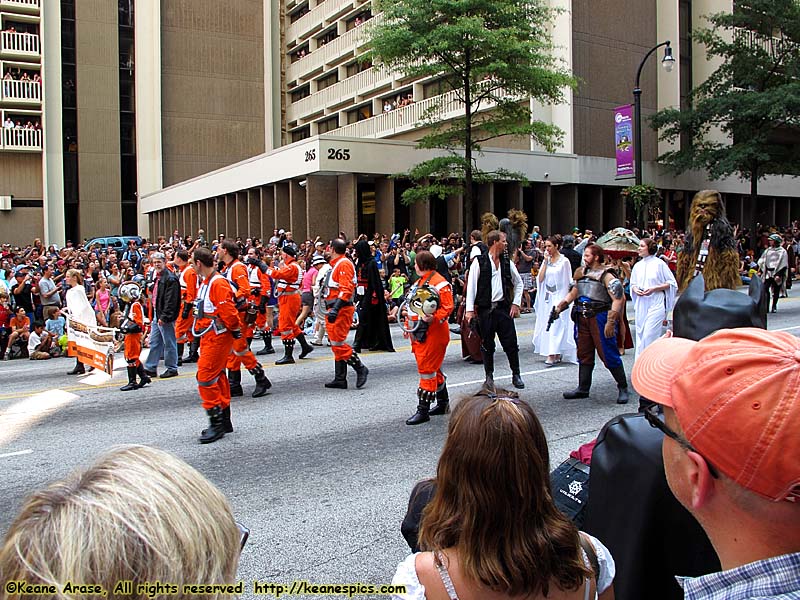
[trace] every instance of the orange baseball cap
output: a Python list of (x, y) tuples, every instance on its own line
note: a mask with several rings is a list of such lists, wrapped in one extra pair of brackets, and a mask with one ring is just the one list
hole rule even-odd
[(640, 395), (674, 410), (687, 441), (716, 468), (738, 485), (774, 501), (800, 501), (800, 390), (800, 339), (785, 332), (771, 332), (756, 328), (723, 329), (699, 341), (673, 337), (660, 339), (648, 346), (635, 362), (632, 375), (633, 386)]

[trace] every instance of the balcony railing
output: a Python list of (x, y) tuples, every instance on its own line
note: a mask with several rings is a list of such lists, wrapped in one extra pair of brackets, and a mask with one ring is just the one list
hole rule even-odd
[(737, 40), (746, 43), (749, 47), (758, 48), (774, 58), (788, 50), (794, 49), (795, 43), (789, 40), (779, 37), (764, 35), (747, 29), (739, 28), (734, 29), (734, 35)]
[(369, 68), (357, 74), (347, 78), (320, 91), (312, 94), (290, 105), (287, 111), (287, 120), (292, 121), (315, 113), (327, 107), (353, 98), (357, 95), (368, 93), (383, 85), (391, 82), (392, 74), (384, 68)]
[(40, 8), (40, 0), (0, 0), (0, 9), (20, 9), (25, 12), (38, 12)]
[(24, 151), (41, 151), (42, 147), (42, 130), (38, 129), (10, 128), (2, 128), (2, 142), (1, 149), (5, 150)]
[(289, 41), (297, 40), (308, 34), (314, 27), (321, 23), (325, 24), (333, 18), (339, 13), (351, 5), (357, 4), (366, 0), (325, 0), (293, 23), (289, 24), (286, 29), (285, 38)]
[(286, 73), (287, 82), (293, 82), (301, 76), (312, 72), (325, 65), (343, 57), (347, 54), (353, 55), (355, 50), (366, 42), (366, 30), (365, 25), (375, 23), (374, 19), (381, 18), (383, 15), (378, 15), (363, 24), (354, 28), (308, 54), (303, 58), (288, 66)]
[(38, 56), (40, 53), (40, 39), (37, 34), (33, 34), (4, 31), (0, 33), (0, 53), (5, 53), (29, 56)]
[[(464, 110), (464, 105), (458, 98), (455, 91), (450, 91), (442, 95), (430, 98), (354, 123), (333, 130), (322, 135), (333, 135), (343, 137), (368, 138), (381, 138), (390, 136), (419, 127), (428, 110), (437, 105), (439, 109), (432, 116), (438, 120), (445, 121), (463, 114)], [(479, 112), (493, 108), (496, 104), (492, 102), (483, 102), (479, 108)], [(495, 93), (499, 96), (505, 95), (501, 89)]]
[(41, 103), (41, 83), (31, 81), (3, 80), (0, 83), (0, 100), (19, 101), (24, 102)]

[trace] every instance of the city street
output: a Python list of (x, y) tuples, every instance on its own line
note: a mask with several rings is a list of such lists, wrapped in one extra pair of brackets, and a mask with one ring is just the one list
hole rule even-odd
[[(252, 580), (287, 583), (294, 581), (389, 584), (397, 564), (410, 552), (399, 530), (411, 489), (417, 480), (433, 476), (446, 432), (447, 417), (434, 417), (430, 423), (412, 428), (403, 423), (416, 407), (417, 374), (412, 354), (397, 325), (391, 325), (397, 352), (361, 354), (371, 373), (366, 387), (356, 391), (354, 371), (349, 371), (349, 390), (325, 390), (323, 383), (333, 378), (333, 358), (329, 347), (317, 347), (309, 358), (290, 366), (273, 366), (283, 348), (275, 341), (276, 355), (260, 357), (274, 386), (268, 396), (252, 399), (253, 378), (243, 370), (245, 397), (233, 399), (232, 418), (236, 432), (211, 445), (200, 445), (196, 438), (208, 422), (197, 395), (194, 365), (182, 366), (178, 378), (154, 381), (148, 388), (131, 392), (117, 391), (126, 381), (123, 355), (117, 354), (114, 380), (91, 384), (95, 376), (67, 377), (73, 358), (39, 362), (23, 360), (0, 362), (0, 468), (3, 474), (0, 495), (4, 500), (0, 531), (4, 534), (26, 494), (82, 465), (112, 445), (127, 443), (154, 445), (178, 455), (202, 472), (228, 496), (237, 519), (252, 530), (240, 561), (239, 578), (245, 581), (245, 597), (252, 597)], [(564, 364), (548, 369), (532, 351), (533, 314), (517, 320), (525, 387), (520, 396), (532, 404), (542, 421), (550, 443), (552, 469), (572, 451), (595, 436), (605, 422), (618, 413), (637, 410), (636, 399), (626, 406), (615, 405), (616, 389), (611, 375), (598, 363), (590, 399), (565, 401), (560, 393), (577, 385), (577, 366)], [(482, 367), (461, 362), (459, 336), (453, 336), (444, 366), (452, 399), (478, 390), (483, 379)], [(795, 288), (770, 318), (769, 328), (800, 333), (800, 289)], [(510, 387), (510, 374), (504, 354), (497, 352), (497, 384)], [(623, 359), (629, 379), (634, 356), (630, 350)], [(258, 339), (252, 349), (263, 347)]]

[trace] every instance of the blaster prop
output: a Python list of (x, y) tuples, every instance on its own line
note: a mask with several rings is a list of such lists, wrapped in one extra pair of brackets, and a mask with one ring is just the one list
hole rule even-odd
[(547, 324), (546, 329), (546, 331), (549, 331), (552, 325), (558, 318), (560, 313), (559, 312), (557, 307), (553, 307), (550, 314)]

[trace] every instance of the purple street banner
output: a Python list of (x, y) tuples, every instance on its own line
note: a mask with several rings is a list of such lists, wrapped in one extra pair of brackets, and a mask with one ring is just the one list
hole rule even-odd
[(634, 162), (633, 124), (632, 111), (632, 106), (629, 104), (614, 108), (615, 155), (616, 153), (616, 178), (632, 177), (635, 175)]

